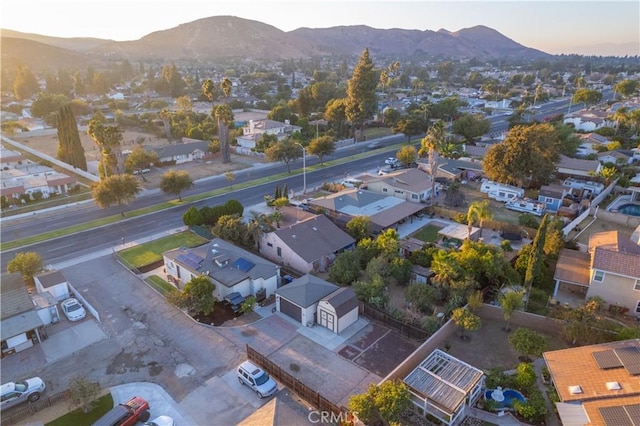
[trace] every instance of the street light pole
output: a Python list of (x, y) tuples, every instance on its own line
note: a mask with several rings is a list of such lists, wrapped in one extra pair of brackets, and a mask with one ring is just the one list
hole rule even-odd
[(296, 142), (296, 144), (300, 146), (302, 148), (303, 154), (303, 194), (306, 194), (306, 150), (304, 146), (300, 143)]

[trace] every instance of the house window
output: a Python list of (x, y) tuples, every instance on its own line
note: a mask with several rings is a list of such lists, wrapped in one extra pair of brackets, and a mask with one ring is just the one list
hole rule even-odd
[(384, 192), (388, 192), (387, 188), (382, 188), (383, 193)]
[(278, 257), (282, 257), (281, 247), (277, 247), (277, 255)]
[(602, 282), (604, 278), (604, 271), (596, 270), (594, 273), (593, 280), (598, 282)]
[(273, 244), (268, 242), (267, 245), (269, 247), (273, 247)]
[(640, 279), (638, 279), (635, 281), (634, 290), (639, 291), (640, 291)]
[(549, 197), (546, 197), (546, 203), (548, 204), (552, 204), (554, 201), (554, 199)]
[(418, 199), (418, 195), (416, 194), (412, 194), (411, 197), (413, 199)]

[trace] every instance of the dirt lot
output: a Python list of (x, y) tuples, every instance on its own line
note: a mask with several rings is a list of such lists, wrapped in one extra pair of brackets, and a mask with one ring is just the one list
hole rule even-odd
[[(241, 170), (260, 160), (253, 157), (249, 158), (244, 156), (232, 155), (232, 164), (222, 164), (220, 158), (216, 158), (210, 161), (197, 161), (160, 168), (152, 168), (150, 173), (140, 177), (140, 183), (143, 188), (148, 189), (158, 188), (163, 173), (170, 169), (187, 171), (194, 181), (205, 177), (223, 174), (227, 172)], [(45, 154), (55, 157), (57, 152), (58, 142), (57, 134), (55, 128), (31, 132), (27, 135), (15, 135), (13, 139)], [(160, 146), (168, 144), (167, 139), (146, 133), (131, 131), (123, 131), (123, 150), (133, 149), (138, 141), (142, 141), (145, 146)], [(91, 173), (91, 162), (97, 162), (100, 157), (100, 151), (90, 136), (80, 129), (80, 139), (85, 152), (85, 156), (89, 165), (89, 170)]]

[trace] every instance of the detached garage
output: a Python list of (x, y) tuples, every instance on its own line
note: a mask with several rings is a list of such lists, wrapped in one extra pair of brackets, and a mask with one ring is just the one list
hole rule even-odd
[(337, 334), (340, 333), (358, 320), (358, 300), (356, 295), (350, 287), (342, 287), (322, 299), (318, 304), (317, 313), (318, 323)]
[(312, 275), (307, 274), (276, 290), (276, 310), (286, 315), (298, 322), (308, 327), (312, 326), (317, 322), (316, 317), (316, 311), (319, 301), (330, 294), (336, 291), (339, 287)]

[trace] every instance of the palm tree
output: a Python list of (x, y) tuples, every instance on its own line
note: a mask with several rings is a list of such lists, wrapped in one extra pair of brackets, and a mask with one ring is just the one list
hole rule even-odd
[(233, 113), (231, 109), (226, 105), (219, 105), (214, 108), (214, 116), (218, 124), (218, 128), (221, 152), (222, 154), (223, 163), (230, 163), (231, 161), (229, 149), (229, 131), (228, 124), (233, 122)]
[(433, 200), (435, 193), (435, 179), (439, 163), (439, 153), (446, 142), (446, 131), (444, 122), (442, 120), (438, 120), (427, 132), (426, 136), (421, 140), (421, 147), (419, 151), (419, 156), (423, 157), (428, 154), (429, 164), (429, 170), (431, 177), (432, 185), (431, 196)]
[(473, 202), (470, 206), (467, 213), (468, 231), (468, 239), (470, 239), (472, 230), (473, 223), (477, 220), (479, 222), (480, 230), (480, 237), (482, 237), (482, 231), (483, 221), (486, 219), (491, 219), (492, 214), (489, 208), (489, 201), (487, 200)]

